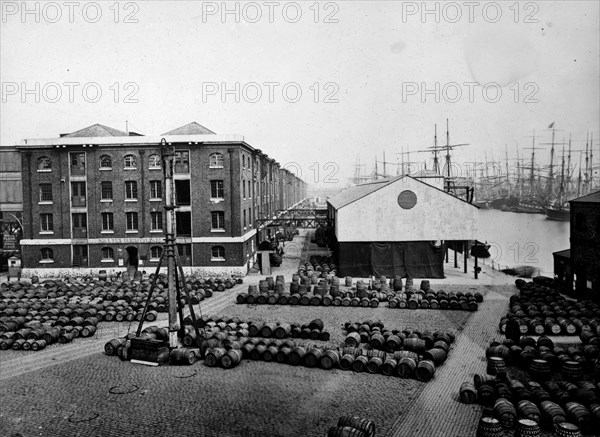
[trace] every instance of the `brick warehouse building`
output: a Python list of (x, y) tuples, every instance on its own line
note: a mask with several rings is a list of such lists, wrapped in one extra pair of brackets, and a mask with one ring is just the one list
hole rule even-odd
[(23, 275), (51, 276), (96, 273), (100, 270), (115, 271), (138, 268), (151, 273), (158, 264), (164, 240), (165, 215), (164, 184), (159, 145), (162, 138), (175, 147), (174, 174), (176, 213), (176, 232), (179, 256), (186, 271), (204, 274), (245, 274), (256, 260), (257, 242), (267, 237), (256, 230), (255, 219), (272, 217), (278, 210), (287, 209), (306, 197), (306, 184), (259, 150), (246, 143), (241, 135), (219, 135), (194, 122), (159, 136), (145, 136), (132, 132), (128, 133), (97, 124), (57, 138), (25, 140), (18, 147), (22, 160), (23, 206), (23, 238), (21, 242)]

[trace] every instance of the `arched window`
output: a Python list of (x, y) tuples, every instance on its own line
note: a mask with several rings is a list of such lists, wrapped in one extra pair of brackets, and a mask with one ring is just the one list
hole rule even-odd
[(112, 169), (112, 160), (110, 156), (108, 155), (102, 155), (100, 158), (100, 169)]
[(40, 261), (48, 263), (49, 262), (54, 262), (52, 249), (50, 248), (45, 247), (40, 250)]
[(210, 168), (223, 168), (224, 166), (224, 159), (223, 154), (219, 153), (214, 153), (210, 155), (210, 162), (209, 164)]
[(105, 261), (113, 261), (114, 259), (114, 250), (110, 247), (105, 247), (101, 249), (102, 256), (102, 260)]
[(38, 158), (37, 165), (37, 170), (40, 171), (51, 171), (51, 161), (49, 157), (45, 156)]
[(135, 169), (137, 164), (135, 156), (131, 154), (124, 156), (124, 168), (127, 169)]
[(224, 260), (225, 258), (225, 252), (224, 247), (220, 246), (215, 246), (211, 248), (211, 260)]
[(149, 167), (152, 168), (160, 168), (161, 166), (161, 159), (159, 155), (157, 154), (153, 154), (149, 156)]
[(154, 246), (152, 247), (151, 248), (151, 260), (159, 260), (162, 254), (162, 247), (158, 246)]

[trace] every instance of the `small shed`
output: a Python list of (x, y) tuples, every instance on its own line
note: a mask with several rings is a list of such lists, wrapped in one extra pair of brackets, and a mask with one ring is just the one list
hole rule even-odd
[(334, 252), (337, 257), (340, 274), (358, 277), (379, 276), (409, 276), (415, 278), (443, 278), (444, 242), (474, 240), (477, 236), (478, 207), (450, 194), (435, 186), (407, 175), (391, 179), (381, 180), (355, 186), (328, 200), (328, 212), (335, 234)]

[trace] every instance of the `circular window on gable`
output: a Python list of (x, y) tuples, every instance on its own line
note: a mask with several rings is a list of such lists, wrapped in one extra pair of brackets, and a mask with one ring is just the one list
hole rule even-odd
[(398, 203), (401, 208), (406, 209), (411, 209), (416, 205), (417, 201), (417, 197), (415, 193), (414, 192), (409, 190), (405, 190), (400, 193), (398, 197)]

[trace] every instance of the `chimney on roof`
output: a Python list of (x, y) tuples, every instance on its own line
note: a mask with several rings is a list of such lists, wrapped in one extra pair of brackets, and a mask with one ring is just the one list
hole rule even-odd
[(126, 119), (126, 127), (125, 131), (128, 135), (129, 133), (128, 126), (128, 122)]

